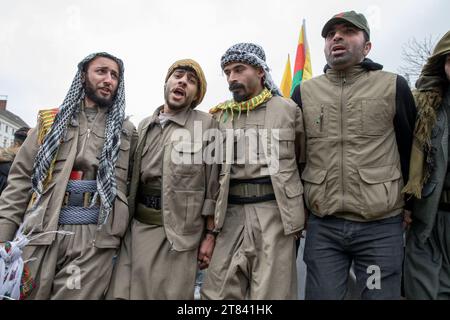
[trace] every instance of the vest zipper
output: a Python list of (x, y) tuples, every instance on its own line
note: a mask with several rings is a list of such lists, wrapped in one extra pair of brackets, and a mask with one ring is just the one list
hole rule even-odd
[(344, 154), (344, 116), (346, 108), (345, 109), (344, 100), (344, 89), (346, 82), (346, 77), (345, 73), (342, 73), (341, 80), (342, 78), (341, 85), (341, 101), (340, 124), (340, 132), (341, 136), (340, 139), (341, 145), (340, 152), (341, 150), (340, 167), (340, 172), (341, 176), (340, 178), (342, 194), (341, 203), (341, 210), (344, 210), (345, 194), (345, 186), (344, 179), (345, 175), (344, 174), (345, 166), (344, 161), (345, 163)]
[(324, 112), (324, 106), (321, 106), (320, 122), (320, 133), (323, 133), (323, 128)]

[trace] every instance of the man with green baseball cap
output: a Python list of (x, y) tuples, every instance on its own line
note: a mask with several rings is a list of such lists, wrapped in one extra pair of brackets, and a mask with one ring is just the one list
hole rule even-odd
[(366, 18), (361, 14), (352, 11), (334, 15), (325, 25), (322, 32), (325, 42), (324, 52), (327, 62), (325, 74), (303, 82), (300, 87), (295, 88), (292, 98), (303, 109), (305, 130), (307, 139), (306, 166), (302, 173), (306, 206), (309, 212), (304, 253), (304, 260), (307, 266), (306, 299), (342, 299), (346, 296), (349, 271), (353, 263), (356, 277), (356, 289), (360, 299), (399, 299), (401, 295), (401, 280), (403, 257), (403, 214), (406, 202), (401, 191), (407, 179), (416, 112), (413, 97), (405, 79), (395, 74), (383, 71), (383, 66), (367, 58), (372, 46), (369, 27)]
[(348, 12), (344, 12), (334, 15), (325, 25), (322, 30), (322, 37), (326, 38), (328, 33), (333, 26), (339, 23), (343, 23), (347, 22), (358, 28), (362, 30), (366, 33), (366, 40), (368, 41), (370, 38), (370, 29), (367, 20), (363, 14), (357, 13), (354, 11), (350, 11)]

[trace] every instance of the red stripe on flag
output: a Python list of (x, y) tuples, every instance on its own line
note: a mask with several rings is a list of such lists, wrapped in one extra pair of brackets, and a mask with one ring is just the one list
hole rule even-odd
[(305, 51), (304, 44), (299, 44), (297, 48), (297, 52), (295, 62), (294, 70), (294, 74), (299, 71), (304, 70), (305, 60), (306, 59), (304, 51)]

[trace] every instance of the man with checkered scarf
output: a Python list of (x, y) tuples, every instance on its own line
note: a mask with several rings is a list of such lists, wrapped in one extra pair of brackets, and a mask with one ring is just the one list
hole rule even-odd
[(0, 198), (0, 242), (5, 242), (7, 246), (14, 245), (16, 237), (25, 235), (28, 243), (23, 250), (22, 258), (26, 263), (27, 274), (35, 281), (28, 299), (101, 299), (109, 286), (115, 255), (129, 222), (129, 214), (127, 200), (127, 187), (129, 162), (137, 137), (134, 125), (125, 118), (124, 68), (121, 60), (107, 53), (96, 53), (88, 56), (78, 66), (78, 70), (67, 96), (59, 109), (39, 111), (38, 125), (28, 137), (19, 152), (11, 169), (7, 187)]
[(216, 244), (201, 293), (203, 299), (297, 299), (296, 240), (304, 227), (303, 190), (298, 169), (304, 156), (304, 136), (302, 112), (292, 100), (283, 98), (273, 82), (266, 61), (264, 50), (258, 45), (250, 43), (239, 43), (228, 49), (221, 59), (221, 66), (226, 76), (233, 99), (220, 104), (210, 111), (215, 117), (226, 134), (225, 153), (231, 157), (225, 156), (221, 169), (220, 180), (220, 189), (216, 204), (215, 219)]

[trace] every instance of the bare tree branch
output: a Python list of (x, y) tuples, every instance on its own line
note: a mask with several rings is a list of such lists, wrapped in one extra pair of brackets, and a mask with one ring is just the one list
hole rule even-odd
[(427, 60), (431, 55), (437, 39), (430, 35), (419, 41), (415, 37), (409, 39), (407, 43), (403, 44), (402, 49), (402, 64), (399, 68), (399, 73), (405, 77), (408, 81), (410, 85), (414, 83), (420, 75), (421, 71)]

